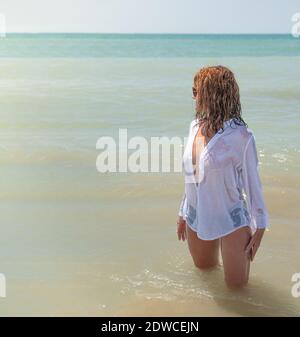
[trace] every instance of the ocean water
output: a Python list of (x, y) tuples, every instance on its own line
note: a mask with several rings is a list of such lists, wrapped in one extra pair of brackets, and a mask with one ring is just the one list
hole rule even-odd
[[(287, 35), (193, 35), (10, 34), (0, 40), (0, 141), (1, 199), (0, 272), (6, 275), (7, 298), (0, 298), (0, 315), (117, 316), (121, 315), (166, 316), (243, 316), (300, 315), (300, 299), (292, 296), (292, 275), (300, 272), (300, 210), (298, 204), (300, 197), (299, 175), (300, 165), (300, 40)], [(97, 140), (106, 135), (118, 140), (119, 128), (127, 128), (129, 137), (178, 136), (184, 138), (193, 115), (191, 88), (194, 74), (201, 66), (223, 64), (233, 69), (240, 86), (243, 117), (256, 136), (260, 165), (260, 172), (271, 225), (251, 266), (249, 286), (243, 291), (231, 292), (224, 287), (222, 267), (209, 272), (200, 271), (193, 264), (186, 242), (178, 241), (176, 231), (176, 219), (183, 190), (183, 175), (179, 172), (137, 173), (99, 172), (95, 164), (100, 151), (96, 146)]]

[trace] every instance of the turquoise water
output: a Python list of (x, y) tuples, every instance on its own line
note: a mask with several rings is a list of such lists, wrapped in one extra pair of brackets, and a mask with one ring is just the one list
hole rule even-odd
[[(20, 315), (115, 315), (132, 313), (202, 315), (300, 315), (300, 301), (291, 296), (291, 275), (300, 271), (299, 241), (300, 237), (298, 201), (300, 197), (299, 175), (300, 163), (299, 131), (300, 113), (300, 40), (287, 35), (269, 36), (124, 35), (8, 34), (7, 38), (0, 40), (0, 134), (1, 202), (0, 271), (7, 276), (7, 299), (0, 299), (1, 315), (15, 314)], [(189, 123), (193, 117), (192, 82), (194, 74), (201, 66), (223, 63), (234, 71), (240, 86), (243, 117), (256, 134), (262, 179), (272, 226), (265, 239), (252, 269), (250, 286), (246, 293), (235, 296), (223, 289), (222, 268), (211, 274), (203, 274), (194, 268), (186, 243), (178, 242), (176, 232), (176, 217), (183, 188), (183, 176), (179, 173), (122, 173), (101, 174), (96, 169), (96, 159), (100, 151), (96, 149), (97, 139), (102, 136), (118, 137), (118, 128), (127, 128), (129, 138), (133, 136), (186, 136)]]
[(137, 58), (152, 57), (163, 58), (186, 57), (228, 57), (249, 56), (253, 57), (266, 56), (299, 56), (300, 50), (300, 41), (291, 35), (212, 35), (182, 34), (14, 34), (7, 34), (7, 38), (1, 40), (0, 49), (0, 57), (75, 57), (79, 58), (86, 57), (132, 57)]

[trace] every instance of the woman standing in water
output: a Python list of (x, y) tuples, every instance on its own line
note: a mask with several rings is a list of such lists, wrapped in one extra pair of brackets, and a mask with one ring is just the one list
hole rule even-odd
[(232, 72), (224, 66), (214, 66), (200, 69), (194, 76), (193, 95), (195, 102), (195, 118), (190, 125), (188, 138), (183, 157), (183, 165), (185, 176), (185, 190), (180, 207), (177, 222), (177, 229), (178, 239), (183, 241), (187, 238), (189, 249), (195, 265), (199, 268), (204, 269), (216, 266), (219, 262), (219, 247), (221, 250), (226, 284), (230, 287), (239, 287), (247, 284), (249, 277), (250, 262), (253, 260), (269, 222), (258, 171), (258, 160), (255, 137), (252, 130), (248, 128), (241, 115), (241, 108), (238, 85)]

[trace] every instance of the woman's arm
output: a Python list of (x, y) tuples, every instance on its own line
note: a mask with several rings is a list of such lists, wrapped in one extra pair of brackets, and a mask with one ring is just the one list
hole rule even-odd
[(179, 211), (178, 216), (184, 217), (183, 216), (184, 209), (186, 202), (186, 194), (184, 193), (182, 198), (181, 201), (179, 208)]
[(244, 181), (245, 191), (248, 201), (249, 210), (252, 216), (256, 228), (264, 228), (269, 227), (269, 223), (268, 214), (263, 194), (263, 191), (258, 169), (258, 160), (256, 144), (254, 136), (252, 134), (246, 146), (244, 154), (243, 165), (243, 177)]
[[(178, 239), (181, 240), (181, 239), (184, 241), (186, 237), (186, 223), (184, 214), (185, 212), (186, 204), (187, 200), (186, 199), (186, 195), (184, 191), (180, 204), (177, 221), (177, 231)], [(189, 128), (188, 138), (189, 138), (191, 134), (191, 129), (194, 124), (195, 124), (195, 120), (194, 120), (190, 123)]]
[(269, 227), (269, 220), (263, 193), (261, 181), (259, 176), (258, 167), (258, 160), (256, 144), (254, 136), (252, 134), (246, 146), (244, 155), (243, 166), (243, 176), (245, 191), (247, 198), (247, 202), (250, 210), (251, 216), (256, 228), (256, 232), (252, 237), (246, 249), (246, 253), (252, 262), (260, 245), (262, 238), (264, 234), (265, 228)]
[(181, 238), (184, 242), (186, 238), (186, 223), (184, 217), (184, 210), (186, 202), (186, 194), (184, 193), (180, 204), (178, 216), (177, 223), (177, 235), (179, 240), (181, 240)]

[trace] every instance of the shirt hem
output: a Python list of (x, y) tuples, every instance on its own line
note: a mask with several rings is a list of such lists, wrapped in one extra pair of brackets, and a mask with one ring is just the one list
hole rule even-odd
[(209, 238), (202, 238), (198, 231), (189, 224), (188, 221), (186, 221), (187, 225), (195, 232), (196, 232), (198, 238), (204, 241), (209, 241), (218, 239), (226, 236), (243, 227), (249, 227), (252, 232), (252, 229), (250, 225), (249, 224), (245, 224), (235, 228), (225, 233), (215, 237)]

